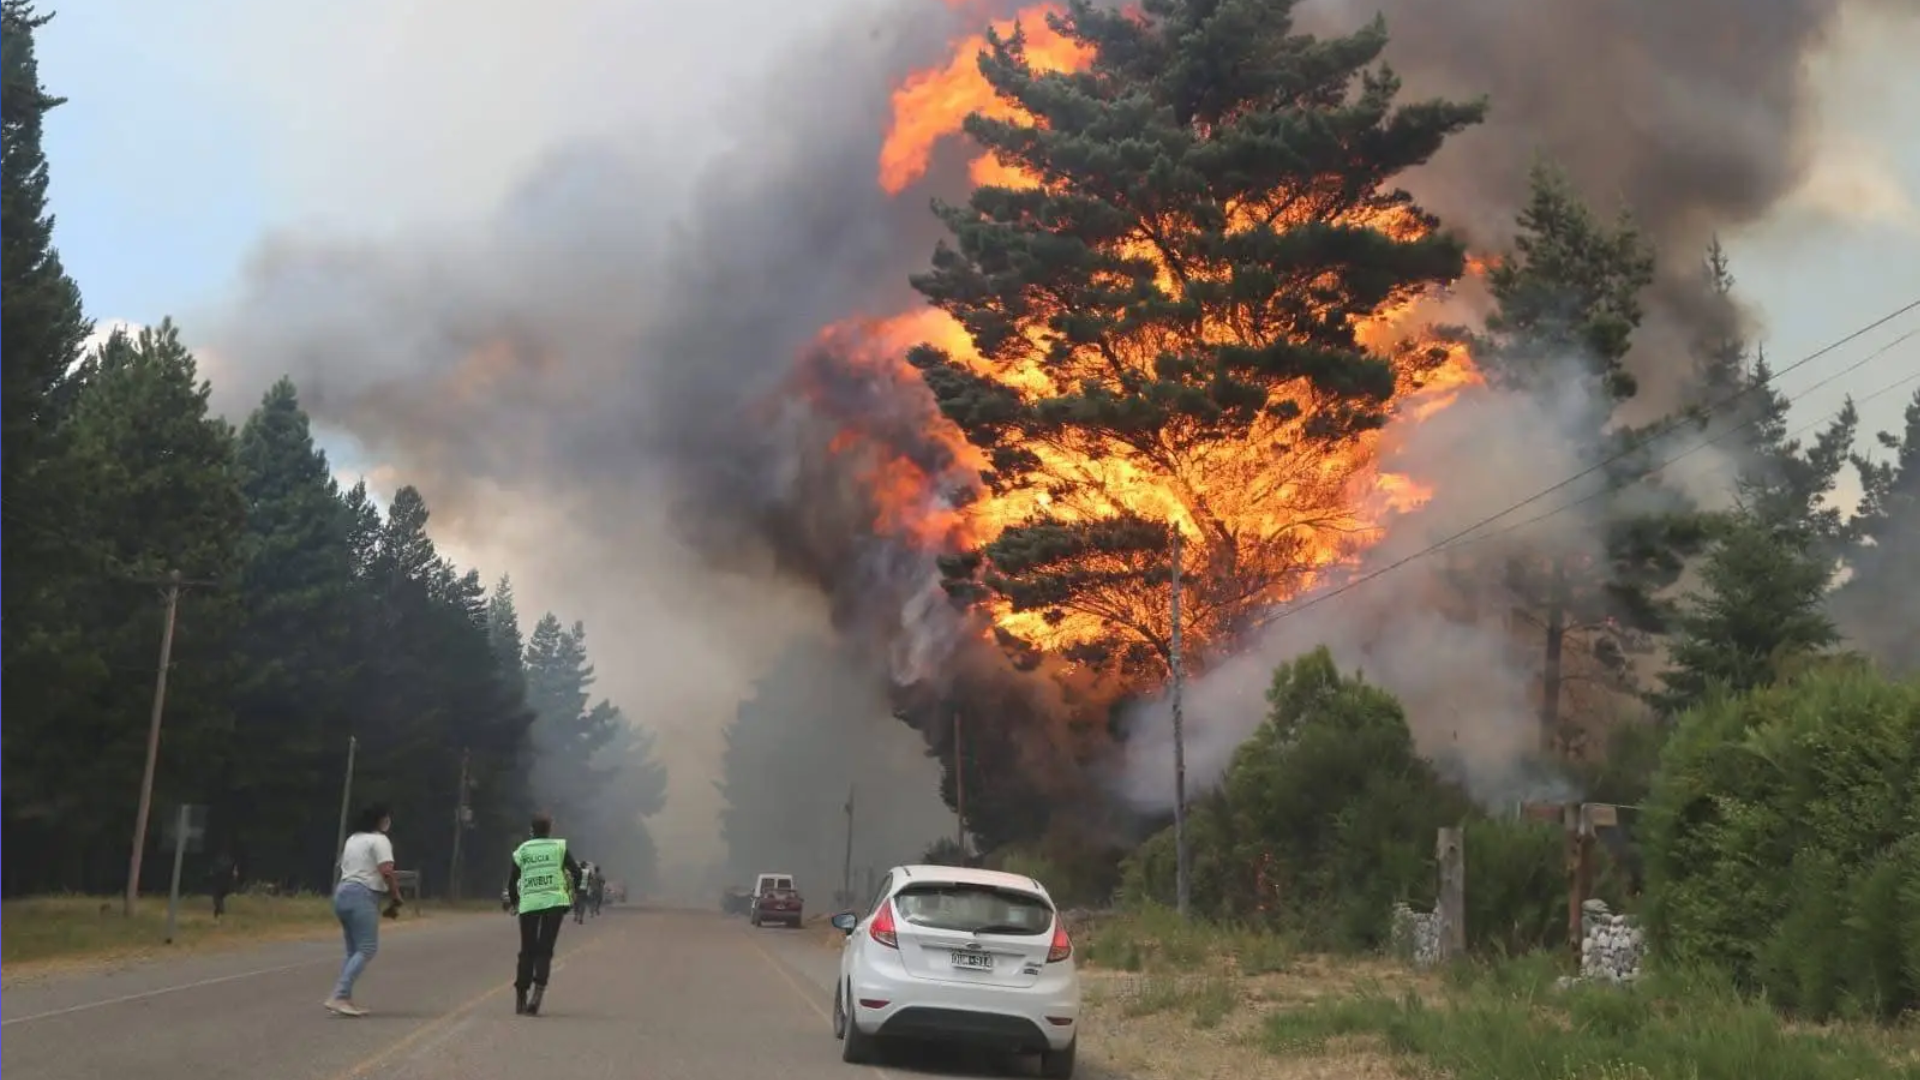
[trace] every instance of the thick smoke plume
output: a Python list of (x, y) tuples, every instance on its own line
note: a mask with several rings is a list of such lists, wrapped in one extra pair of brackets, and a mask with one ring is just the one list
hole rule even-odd
[[(930, 555), (876, 529), (865, 457), (834, 447), (841, 415), (853, 413), (935, 477), (945, 468), (921, 439), (929, 405), (914, 388), (892, 389), (817, 334), (847, 316), (892, 314), (913, 303), (905, 276), (924, 265), (938, 232), (924, 198), (964, 187), (956, 158), (897, 200), (874, 182), (891, 87), (910, 71), (944, 62), (948, 43), (1007, 5), (861, 4), (754, 85), (692, 90), (725, 154), (704, 162), (595, 144), (559, 146), (488, 222), (357, 243), (283, 237), (262, 247), (211, 346), (236, 377), (219, 389), (239, 408), (275, 377), (291, 373), (319, 421), (344, 432), (426, 494), (442, 534), (512, 570), (525, 594), (548, 596), (593, 628), (604, 691), (666, 734), (714, 731), (791, 638), (829, 624), (883, 659), (909, 705), (986, 693), (1017, 713), (1054, 708), (1053, 690), (987, 655), (938, 594)], [(1689, 283), (1707, 235), (1759, 218), (1805, 170), (1803, 59), (1820, 44), (1841, 0), (1538, 0), (1385, 1), (1394, 61), (1415, 93), (1491, 94), (1495, 116), (1408, 185), (1480, 245), (1501, 243), (1534, 154), (1559, 158), (1589, 195), (1630, 205), (1659, 245), (1667, 268), (1647, 343), (1635, 360), (1655, 409), (1670, 403), (1680, 384), (1677, 346), (1709, 320), (1728, 320)], [(1431, 746), (1456, 742), (1493, 777), (1512, 750), (1521, 685), (1462, 677), (1498, 649), (1450, 630), (1453, 661), (1438, 664), (1424, 600), (1390, 577), (1283, 623), (1249, 665), (1331, 638), (1408, 700)], [(1552, 410), (1498, 421), (1539, 435), (1498, 452), (1436, 433), (1419, 472), (1460, 487), (1428, 511), (1432, 525), (1550, 481)], [(1204, 753), (1219, 761), (1260, 711), (1230, 664), (1194, 698), (1215, 734)], [(1301, 10), (1313, 29), (1347, 29), (1382, 4), (1323, 0)], [(1072, 751), (1044, 733), (1021, 752), (1028, 771), (1046, 776)], [(839, 374), (800, 385), (797, 363)], [(1541, 476), (1504, 476), (1509, 461), (1524, 461)]]

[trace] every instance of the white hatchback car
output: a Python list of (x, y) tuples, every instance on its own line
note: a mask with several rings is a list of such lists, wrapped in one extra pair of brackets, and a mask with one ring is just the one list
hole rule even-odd
[(831, 923), (845, 934), (833, 1016), (834, 1035), (843, 1041), (843, 1061), (866, 1064), (874, 1058), (877, 1039), (961, 1043), (999, 1051), (1040, 1054), (1042, 1076), (1065, 1080), (1073, 1075), (1081, 994), (1071, 941), (1045, 888), (1031, 877), (988, 870), (929, 865), (895, 867), (886, 876), (866, 911), (835, 915)]

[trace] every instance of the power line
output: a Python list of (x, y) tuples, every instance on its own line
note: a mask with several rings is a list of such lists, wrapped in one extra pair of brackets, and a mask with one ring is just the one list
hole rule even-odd
[(1266, 621), (1269, 626), (1442, 550), (1516, 511), (1534, 503), (1642, 450), (1673, 430), (1716, 412), (1812, 361), (1835, 351), (1906, 313), (1920, 308), (1920, 297), (1794, 362), (1767, 378), (1710, 403), (1696, 413), (1680, 416), (1661, 425), (1624, 449), (1573, 475), (1424, 548), (1347, 582), (1336, 588), (1290, 605)]
[[(1621, 491), (1660, 472), (1682, 460), (1757, 425), (1762, 418), (1755, 417), (1698, 443), (1636, 475), (1576, 500), (1509, 526), (1447, 545), (1449, 550), (1490, 540), (1547, 520), (1560, 514)], [(1920, 328), (1907, 332), (1844, 369), (1803, 389), (1798, 395), (1785, 399), (1787, 405), (1802, 400), (1816, 390), (1884, 355), (1899, 345), (1920, 335)], [(1920, 377), (1920, 371), (1851, 402), (1855, 405), (1869, 401)], [(1787, 437), (1792, 439), (1839, 415), (1847, 406), (1842, 406), (1790, 432)]]

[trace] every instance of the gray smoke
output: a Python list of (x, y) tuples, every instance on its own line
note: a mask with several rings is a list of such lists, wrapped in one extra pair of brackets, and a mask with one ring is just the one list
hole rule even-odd
[[(1352, 573), (1282, 609), (1252, 646), (1222, 661), (1191, 684), (1185, 699), (1187, 770), (1195, 791), (1210, 788), (1226, 772), (1234, 752), (1270, 712), (1264, 698), (1276, 666), (1325, 644), (1342, 668), (1390, 691), (1402, 702), (1417, 746), (1486, 806), (1510, 805), (1517, 800), (1562, 800), (1575, 794), (1568, 781), (1540, 764), (1539, 690), (1542, 630), (1486, 572), (1514, 558), (1574, 560), (1604, 556), (1600, 544), (1607, 520), (1657, 510), (1661, 489), (1636, 486), (1615, 490), (1603, 472), (1595, 472), (1515, 510), (1513, 504), (1587, 471), (1582, 447), (1566, 437), (1591, 410), (1577, 379), (1565, 379), (1557, 395), (1538, 396), (1477, 387), (1385, 449), (1381, 468), (1435, 480), (1434, 497), (1423, 508), (1392, 518), (1385, 537)], [(1170, 705), (1163, 699), (1131, 716), (1120, 789), (1130, 804), (1149, 813), (1171, 809), (1173, 772)], [(1607, 708), (1619, 675), (1595, 659), (1576, 633), (1569, 638), (1563, 715)], [(1685, 426), (1654, 448), (1664, 458), (1686, 448), (1692, 481), (1728, 476), (1730, 460)]]
[(1307, 0), (1300, 11), (1303, 27), (1329, 33), (1381, 12), (1392, 36), (1387, 55), (1413, 96), (1490, 97), (1489, 122), (1464, 134), (1408, 183), (1427, 206), (1485, 250), (1506, 247), (1531, 163), (1543, 157), (1563, 167), (1600, 211), (1629, 210), (1657, 248), (1659, 281), (1648, 299), (1648, 317), (1630, 361), (1643, 387), (1627, 418), (1641, 420), (1670, 411), (1687, 388), (1686, 347), (1701, 335), (1743, 319), (1700, 288), (1699, 261), (1711, 237), (1757, 222), (1806, 178), (1811, 168), (1809, 58), (1828, 42), (1846, 8), (1914, 12), (1910, 0), (1576, 0), (1532, 4), (1507, 0)]
[[(663, 748), (712, 762), (713, 738), (747, 684), (795, 637), (834, 623), (887, 656), (897, 679), (937, 672), (960, 627), (931, 589), (931, 556), (873, 535), (873, 507), (849, 461), (826, 448), (849, 413), (940, 474), (937, 451), (923, 442), (924, 396), (890, 390), (882, 377), (844, 368), (804, 399), (794, 377), (821, 327), (849, 315), (890, 315), (913, 302), (904, 277), (924, 264), (939, 230), (922, 200), (964, 184), (951, 168), (897, 200), (882, 194), (873, 175), (892, 88), (908, 71), (944, 62), (948, 43), (980, 16), (950, 8), (847, 0), (819, 35), (789, 44), (783, 66), (727, 90), (687, 88), (720, 155), (695, 161), (629, 133), (557, 147), (489, 220), (463, 228), (422, 228), (367, 242), (281, 236), (264, 244), (210, 344), (230, 378), (218, 388), (228, 408), (246, 407), (274, 377), (292, 374), (319, 422), (345, 432), (427, 495), (440, 533), (510, 569), (534, 608), (551, 600), (593, 629), (604, 691), (663, 732)], [(1458, 2), (1444, 5), (1391, 0), (1392, 56), (1416, 92), (1491, 93), (1495, 118), (1411, 182), (1419, 195), (1482, 243), (1500, 243), (1534, 153), (1561, 158), (1592, 196), (1625, 200), (1661, 245), (1673, 284), (1688, 276), (1707, 234), (1761, 216), (1805, 170), (1801, 62), (1820, 42), (1840, 0)], [(1685, 340), (1697, 293), (1670, 283), (1648, 340)], [(1511, 494), (1483, 445), (1446, 478), (1451, 485)], [(1391, 658), (1431, 648), (1430, 635), (1374, 635), (1369, 669), (1408, 670)], [(1498, 745), (1482, 707), (1427, 725)], [(1374, 6), (1321, 0), (1310, 21), (1337, 29)], [(1673, 351), (1636, 360), (1653, 387), (1675, 388)], [(1327, 638), (1317, 613), (1288, 625), (1303, 641)], [(1240, 724), (1221, 704), (1223, 735)]]

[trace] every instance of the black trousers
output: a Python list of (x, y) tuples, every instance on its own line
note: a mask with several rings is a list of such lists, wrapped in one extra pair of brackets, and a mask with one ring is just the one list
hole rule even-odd
[(521, 941), (515, 983), (516, 990), (524, 991), (535, 985), (543, 986), (547, 984), (558, 936), (568, 910), (565, 906), (539, 911), (525, 912), (518, 915)]

